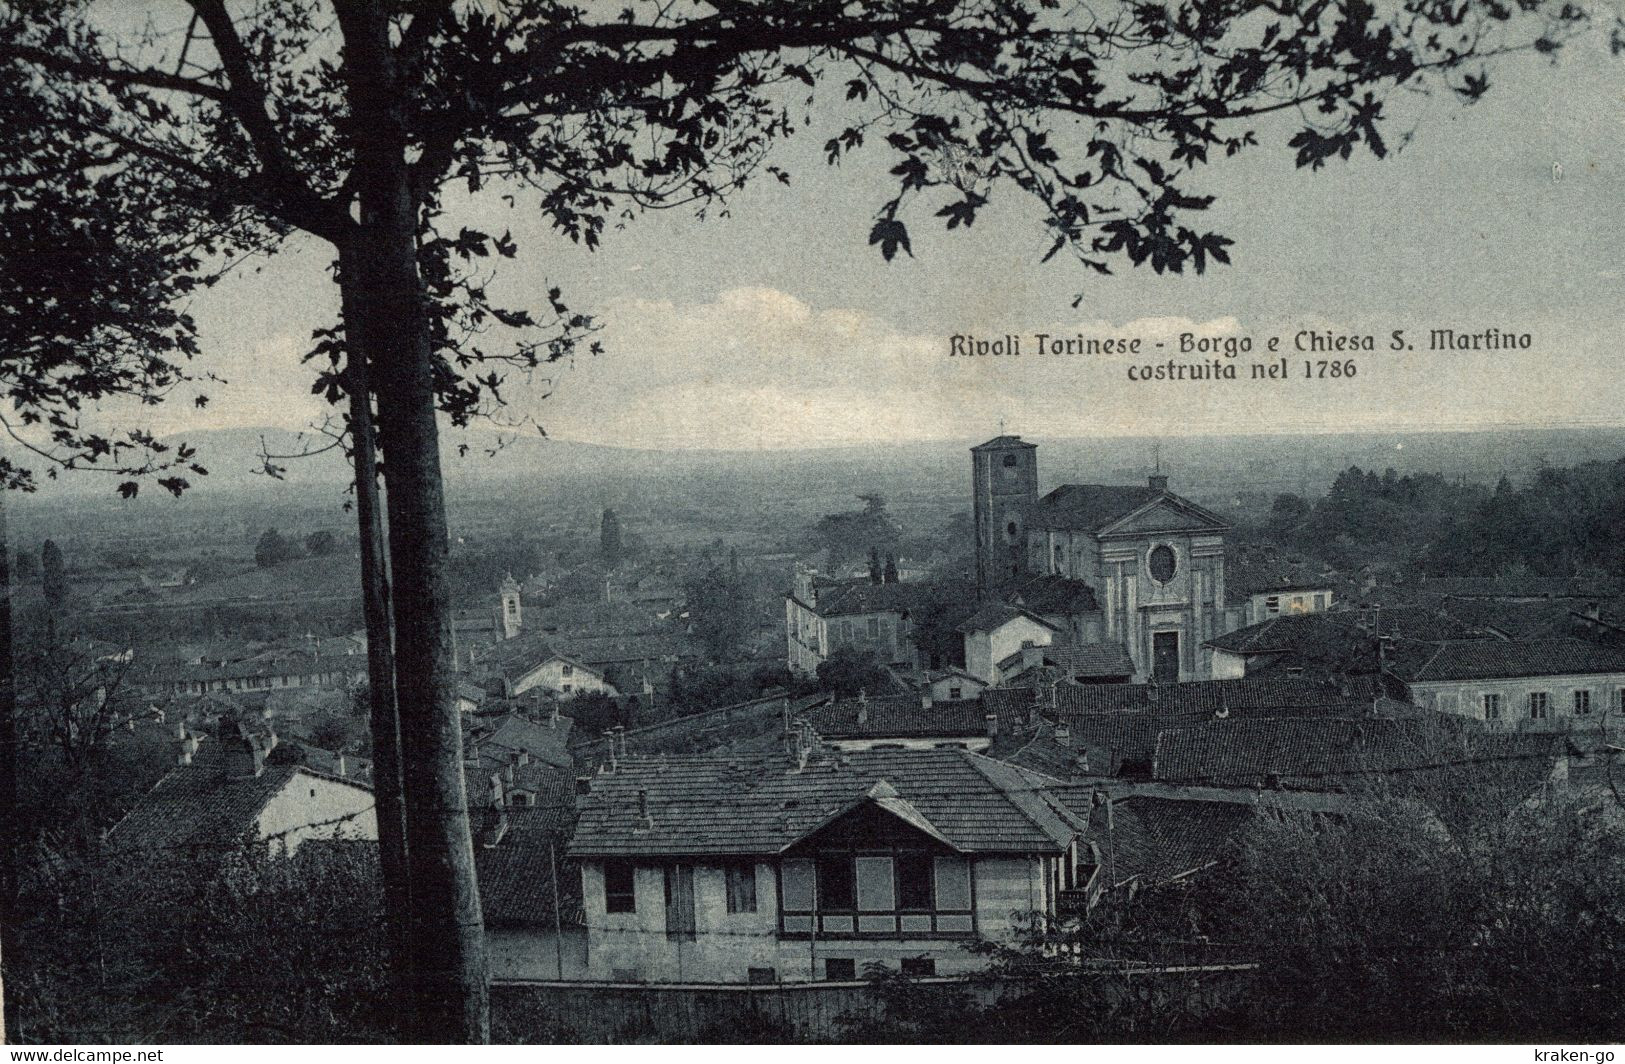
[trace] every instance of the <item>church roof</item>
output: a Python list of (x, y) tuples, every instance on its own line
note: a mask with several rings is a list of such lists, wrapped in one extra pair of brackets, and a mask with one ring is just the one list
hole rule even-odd
[(1039, 501), (1033, 524), (1040, 527), (1086, 531), (1097, 531), (1153, 501), (1163, 493), (1147, 487), (1069, 484), (1056, 488)]
[(1039, 500), (1030, 522), (1031, 527), (1103, 534), (1114, 530), (1114, 526), (1160, 500), (1184, 515), (1184, 523), (1176, 527), (1184, 530), (1201, 529), (1221, 530), (1227, 527), (1223, 519), (1192, 502), (1159, 486), (1131, 486), (1084, 484), (1067, 484), (1056, 488)]

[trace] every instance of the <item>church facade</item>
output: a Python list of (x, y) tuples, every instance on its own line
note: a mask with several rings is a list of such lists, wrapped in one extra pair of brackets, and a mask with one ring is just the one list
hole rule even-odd
[(1093, 598), (1093, 609), (1067, 625), (1075, 642), (1121, 644), (1134, 662), (1137, 679), (1170, 682), (1208, 678), (1210, 668), (1202, 644), (1234, 627), (1225, 601), (1225, 536), (1230, 528), (1222, 518), (1169, 490), (1167, 476), (1152, 475), (1145, 486), (1067, 484), (1038, 496), (1037, 447), (1014, 436), (1001, 436), (972, 449), (973, 505), (979, 594), (986, 600), (1007, 601), (1045, 614), (1040, 603), (1024, 601), (1024, 588), (1068, 585), (1079, 590), (1072, 600)]

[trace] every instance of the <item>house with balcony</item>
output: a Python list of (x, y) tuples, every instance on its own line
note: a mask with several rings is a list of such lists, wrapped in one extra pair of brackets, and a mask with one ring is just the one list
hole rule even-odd
[(588, 978), (622, 982), (739, 984), (855, 980), (873, 963), (921, 976), (958, 974), (982, 967), (985, 958), (964, 948), (977, 940), (1010, 941), (1032, 913), (1056, 914), (1062, 893), (1077, 888), (1090, 872), (1085, 819), (1044, 793), (1047, 778), (960, 748), (872, 750), (795, 756), (626, 759), (595, 779), (582, 802), (568, 857), (579, 863)]

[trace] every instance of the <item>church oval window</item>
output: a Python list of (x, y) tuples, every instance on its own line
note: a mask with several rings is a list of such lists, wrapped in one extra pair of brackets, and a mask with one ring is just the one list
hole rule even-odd
[(1165, 584), (1172, 580), (1176, 570), (1176, 555), (1172, 548), (1164, 544), (1156, 547), (1150, 552), (1148, 563), (1149, 570), (1153, 579), (1160, 583)]

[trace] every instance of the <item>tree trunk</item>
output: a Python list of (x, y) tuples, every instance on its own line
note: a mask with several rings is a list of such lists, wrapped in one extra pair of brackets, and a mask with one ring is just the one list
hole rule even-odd
[(354, 177), (360, 200), (356, 277), (343, 280), (372, 348), (380, 443), (384, 459), (395, 634), (395, 669), (406, 831), (412, 889), (411, 941), (416, 994), (412, 1014), (420, 1041), (485, 1042), (489, 1039), (488, 976), (462, 765), (460, 720), (455, 698), (447, 563), (448, 537), (440, 468), (432, 358), (416, 256), (417, 212), (385, 11), (377, 2), (336, 5), (344, 34), (351, 114), (356, 141)]
[[(11, 559), (4, 497), (0, 492), (0, 956), (15, 956), (16, 903), (22, 854), (22, 832), (18, 820), (19, 745), (14, 670), (11, 581)], [(6, 1036), (3, 981), (0, 981), (0, 1044), (10, 1040)]]
[[(394, 651), (385, 542), (378, 479), (367, 339), (362, 309), (353, 305), (353, 289), (343, 288), (347, 361), (345, 384), (349, 394), (349, 417), (355, 475), (355, 504), (360, 544), (363, 603), (368, 649), (369, 717), (372, 740), (373, 782), (384, 906), (386, 949), (392, 987), (401, 1017), (410, 1015), (411, 962), (408, 932), (411, 919), (411, 882), (406, 842), (399, 729), (394, 678)], [(357, 272), (354, 252), (340, 249), (340, 279)]]

